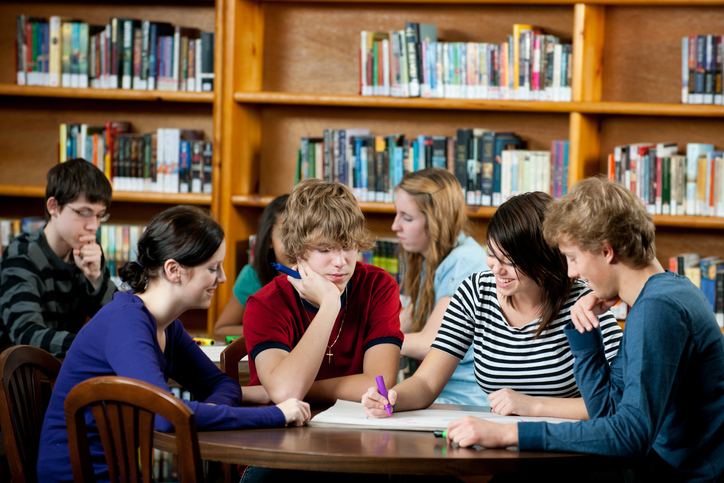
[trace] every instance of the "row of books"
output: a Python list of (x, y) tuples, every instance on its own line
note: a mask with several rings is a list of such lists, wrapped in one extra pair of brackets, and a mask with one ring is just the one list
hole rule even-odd
[(137, 258), (137, 248), (138, 238), (145, 228), (143, 225), (123, 225), (101, 224), (98, 236), (100, 245), (105, 257), (112, 281), (120, 288), (124, 288), (117, 271), (127, 262), (134, 262)]
[(78, 20), (54, 16), (47, 18), (18, 15), (16, 19), (16, 68), (18, 85), (29, 85), (59, 87), (183, 91), (188, 92), (204, 92), (213, 90), (214, 74), (214, 33), (188, 27), (175, 26), (168, 23), (112, 17), (107, 25), (94, 25)]
[(572, 45), (562, 43), (560, 38), (544, 33), (542, 29), (529, 25), (515, 24), (511, 35), (502, 43), (456, 42), (438, 42), (436, 24), (406, 23), (405, 30), (395, 30), (387, 32), (361, 31), (360, 54), (360, 91), (362, 95), (410, 97), (473, 99), (555, 101), (571, 101)]
[(382, 135), (370, 134), (369, 129), (325, 129), (323, 137), (302, 137), (297, 162), (296, 181), (314, 177), (347, 184), (360, 202), (392, 202), (394, 188), (406, 173), (432, 167), (444, 168), (455, 174), (461, 185), (468, 205), (498, 206), (510, 196), (527, 191), (545, 191), (556, 197), (565, 195), (568, 181), (568, 141), (552, 141), (551, 151), (526, 150), (524, 140), (510, 132), (497, 132), (485, 129), (458, 129), (455, 137), (419, 135), (415, 138), (407, 138), (404, 134)]
[(645, 203), (650, 214), (724, 217), (724, 164), (722, 151), (715, 151), (714, 144), (688, 143), (684, 154), (680, 154), (676, 143), (638, 143), (614, 147), (614, 153), (608, 155), (608, 177), (630, 189)]
[(153, 449), (152, 460), (153, 468), (152, 470), (153, 482), (178, 482), (180, 477), (178, 455), (162, 451), (157, 449)]
[(682, 37), (682, 62), (681, 66), (682, 80), (682, 104), (713, 104), (720, 105), (724, 104), (724, 97), (722, 93), (722, 65), (724, 61), (724, 52), (721, 35), (694, 35)]
[(371, 251), (358, 254), (358, 260), (364, 263), (373, 265), (383, 269), (389, 273), (400, 285), (404, 276), (402, 257), (399, 240), (396, 238), (385, 238), (376, 240), (376, 247)]
[(669, 270), (689, 278), (696, 286), (700, 288), (705, 295), (715, 315), (718, 325), (724, 328), (724, 258), (717, 256), (713, 256), (701, 257), (699, 253), (691, 252), (687, 252), (669, 258)]
[(30, 233), (45, 226), (45, 219), (36, 217), (28, 217), (24, 218), (0, 218), (0, 256), (3, 252), (12, 241), (15, 238), (23, 233)]
[(110, 121), (103, 125), (73, 124), (61, 123), (59, 130), (59, 162), (79, 157), (91, 162), (104, 172), (117, 191), (132, 191), (210, 194), (212, 189), (211, 177), (212, 173), (213, 143), (205, 141), (203, 131), (172, 128), (159, 128), (155, 132), (140, 134), (131, 132), (131, 123), (123, 121)]

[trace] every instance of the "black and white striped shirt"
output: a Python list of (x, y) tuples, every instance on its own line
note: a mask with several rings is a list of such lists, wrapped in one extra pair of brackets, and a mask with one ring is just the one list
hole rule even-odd
[[(566, 302), (558, 315), (538, 338), (534, 339), (540, 318), (520, 328), (510, 326), (502, 313), (496, 294), (495, 278), (490, 270), (472, 275), (463, 282), (457, 290), (444, 316), (442, 324), (432, 347), (462, 359), (470, 345), (474, 343), (475, 371), (476, 381), (487, 394), (506, 387), (531, 396), (561, 397), (580, 397), (573, 373), (573, 358), (563, 329), (570, 320), (570, 310), (578, 298), (590, 292), (583, 282), (576, 281)], [(611, 313), (607, 313), (599, 317), (608, 362), (616, 355), (623, 332)]]

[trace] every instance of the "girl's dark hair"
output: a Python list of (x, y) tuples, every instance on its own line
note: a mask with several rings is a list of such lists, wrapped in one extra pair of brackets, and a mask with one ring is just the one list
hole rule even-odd
[(197, 207), (181, 205), (168, 209), (154, 217), (140, 237), (137, 246), (137, 261), (127, 263), (118, 270), (121, 280), (128, 285), (137, 293), (145, 292), (149, 280), (159, 276), (166, 261), (172, 259), (187, 267), (194, 267), (208, 260), (218, 249), (224, 239), (223, 229), (207, 212)]
[[(541, 322), (535, 335), (536, 339), (556, 317), (562, 306), (566, 303), (574, 281), (567, 276), (567, 261), (557, 247), (552, 247), (545, 242), (542, 230), (543, 223), (548, 207), (555, 200), (549, 195), (542, 192), (532, 192), (511, 197), (497, 209), (489, 224), (486, 237), (489, 253), (499, 260), (507, 258), (518, 273), (525, 275), (535, 282), (541, 289)], [(495, 253), (490, 246), (493, 241), (502, 253)], [(514, 307), (513, 300), (509, 297), (508, 302)]]
[(284, 264), (283, 260), (277, 261), (273, 250), (272, 241), (273, 230), (279, 217), (285, 209), (287, 200), (290, 195), (286, 194), (278, 197), (273, 200), (268, 204), (263, 213), (259, 223), (255, 244), (253, 250), (253, 261), (252, 265), (258, 276), (262, 286), (269, 284), (278, 273), (269, 263), (275, 262)]

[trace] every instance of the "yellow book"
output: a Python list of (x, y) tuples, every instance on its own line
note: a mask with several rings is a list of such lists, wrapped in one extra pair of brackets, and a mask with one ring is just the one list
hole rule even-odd
[(708, 202), (706, 194), (707, 180), (708, 180), (707, 171), (707, 162), (706, 155), (701, 155), (698, 159), (697, 187), (696, 206), (696, 210), (695, 215), (700, 216), (708, 216)]
[(535, 28), (531, 25), (523, 24), (513, 24), (513, 61), (514, 89), (517, 89), (519, 86), (519, 73), (520, 51), (520, 35), (522, 31), (531, 30)]
[(60, 126), (59, 149), (59, 162), (65, 162), (67, 159), (67, 123), (61, 123)]
[(61, 18), (58, 16), (51, 16), (49, 19), (49, 36), (50, 40), (49, 51), (49, 86), (54, 87), (59, 87), (61, 84), (61, 74), (62, 70), (61, 65)]

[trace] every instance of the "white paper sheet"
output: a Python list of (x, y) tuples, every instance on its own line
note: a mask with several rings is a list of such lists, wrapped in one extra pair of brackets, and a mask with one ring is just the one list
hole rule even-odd
[(368, 418), (364, 411), (362, 404), (348, 401), (338, 400), (333, 407), (316, 415), (308, 424), (314, 426), (342, 426), (375, 429), (422, 431), (445, 430), (449, 422), (459, 419), (465, 416), (472, 416), (499, 423), (512, 423), (538, 421), (557, 423), (576, 421), (571, 419), (510, 416), (502, 416), (492, 412), (430, 409), (400, 412), (393, 412), (392, 416), (378, 419)]

